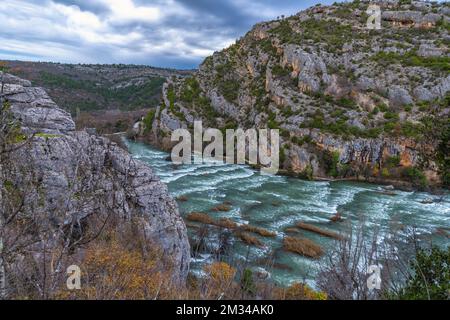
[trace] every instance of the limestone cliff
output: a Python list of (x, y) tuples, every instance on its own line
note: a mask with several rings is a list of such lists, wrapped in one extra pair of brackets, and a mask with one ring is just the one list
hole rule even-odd
[(401, 181), (418, 186), (449, 184), (448, 126), (450, 78), (449, 73), (449, 6), (444, 4), (415, 1), (408, 3), (400, 1), (381, 2), (381, 30), (370, 30), (366, 26), (369, 1), (356, 1), (329, 6), (316, 6), (289, 17), (259, 24), (230, 47), (207, 58), (193, 77), (185, 79), (172, 79), (163, 88), (163, 104), (146, 118), (147, 140), (167, 149), (171, 148), (170, 131), (182, 127), (191, 129), (194, 120), (203, 120), (204, 127), (233, 128), (266, 128), (279, 129), (282, 135), (281, 160), (284, 173), (309, 178), (346, 178), (393, 183)]
[(140, 219), (149, 244), (157, 246), (174, 265), (174, 278), (184, 281), (188, 273), (190, 258), (190, 250), (185, 225), (178, 211), (177, 204), (168, 193), (167, 186), (163, 184), (148, 166), (134, 159), (116, 144), (103, 137), (90, 134), (85, 131), (75, 131), (75, 125), (70, 115), (55, 104), (43, 89), (32, 87), (30, 82), (7, 74), (0, 73), (2, 84), (2, 97), (13, 117), (20, 125), (15, 138), (10, 141), (11, 150), (16, 146), (21, 146), (9, 155), (10, 166), (2, 165), (2, 188), (19, 190), (29, 186), (22, 196), (19, 216), (23, 219), (40, 219), (36, 223), (49, 226), (49, 230), (53, 232), (70, 221), (77, 220), (76, 226), (81, 234), (88, 227), (90, 217), (100, 217), (104, 219), (110, 215), (126, 223), (132, 217)]

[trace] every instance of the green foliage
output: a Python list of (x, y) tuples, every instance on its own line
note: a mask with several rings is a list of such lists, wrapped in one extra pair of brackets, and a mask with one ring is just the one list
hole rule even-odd
[(446, 250), (434, 247), (430, 250), (419, 249), (414, 260), (410, 262), (412, 271), (412, 275), (408, 279), (404, 288), (401, 289), (399, 293), (392, 294), (390, 298), (404, 300), (448, 300), (450, 291), (450, 245)]
[(282, 165), (283, 167), (283, 163), (286, 161), (286, 150), (285, 152), (286, 147), (284, 144), (280, 149), (279, 162), (281, 167)]
[(386, 163), (387, 167), (391, 168), (398, 167), (400, 164), (400, 156), (393, 156), (386, 159)]
[(280, 25), (270, 31), (270, 33), (275, 34), (276, 34), (279, 39), (280, 39), (282, 43), (287, 43), (291, 42), (294, 34), (294, 32), (288, 20), (286, 20), (288, 19), (280, 21)]
[(219, 83), (219, 89), (222, 94), (227, 101), (231, 103), (235, 101), (238, 97), (238, 92), (240, 88), (239, 82), (237, 81), (230, 80), (226, 80)]
[[(71, 99), (57, 95), (55, 98), (57, 103), (64, 106), (73, 112), (77, 109), (81, 111), (90, 111), (107, 109), (113, 105), (122, 110), (133, 110), (151, 106), (158, 103), (159, 96), (165, 79), (161, 77), (154, 77), (147, 80), (144, 84), (138, 85), (133, 85), (117, 88), (109, 87), (105, 85), (99, 85), (97, 82), (89, 80), (82, 80), (76, 79), (70, 76), (51, 73), (42, 71), (40, 72), (37, 84), (46, 88), (60, 91), (63, 95), (65, 91), (72, 93)], [(79, 93), (73, 95), (74, 90)]]
[(144, 132), (145, 133), (149, 132), (152, 128), (152, 127), (156, 112), (156, 110), (152, 110), (148, 112), (148, 113), (145, 117), (143, 121), (145, 127)]
[(6, 63), (7, 62), (0, 61), (0, 71), (3, 72), (7, 72), (9, 68), (8, 67)]
[(276, 113), (273, 112), (269, 110), (268, 115), (269, 113), (269, 115), (267, 123), (269, 129), (279, 129), (279, 124), (276, 120)]
[(419, 124), (415, 124), (408, 121), (407, 121), (401, 124), (401, 131), (402, 135), (406, 137), (419, 139), (421, 137), (423, 130), (423, 126)]
[(378, 63), (385, 66), (398, 63), (405, 66), (416, 67), (423, 67), (431, 69), (440, 72), (450, 72), (450, 57), (446, 56), (438, 57), (424, 57), (417, 55), (416, 51), (412, 50), (404, 54), (400, 54), (392, 52), (388, 52), (380, 51), (371, 58)]
[(324, 167), (326, 170), (328, 175), (333, 177), (335, 178), (339, 176), (339, 163), (340, 154), (338, 151), (332, 152), (325, 150), (322, 157), (324, 163)]
[(382, 112), (386, 112), (390, 109), (389, 108), (386, 104), (382, 103), (381, 103), (377, 105), (376, 108), (378, 111)]
[(294, 136), (291, 138), (291, 142), (299, 146), (301, 146), (305, 144), (308, 144), (312, 142), (312, 138), (309, 136), (304, 136), (300, 138), (296, 136)]
[(270, 39), (268, 38), (267, 38), (260, 41), (259, 44), (262, 50), (271, 56), (276, 56), (277, 52), (277, 50), (273, 45)]
[(338, 105), (344, 108), (353, 109), (355, 109), (357, 105), (356, 104), (352, 99), (344, 97), (341, 98), (336, 101), (336, 102)]
[(17, 144), (25, 142), (28, 138), (22, 131), (22, 129), (17, 125), (13, 126), (8, 129), (6, 143), (9, 144)]
[(57, 134), (40, 133), (37, 133), (36, 132), (35, 137), (39, 137), (47, 139), (59, 138), (62, 137), (61, 135)]
[(314, 179), (314, 175), (313, 168), (310, 164), (308, 164), (303, 171), (299, 174), (299, 178), (308, 180), (312, 181)]
[(385, 119), (395, 121), (399, 121), (399, 115), (398, 113), (394, 113), (389, 111), (387, 112), (385, 112), (384, 117)]
[(403, 170), (402, 175), (403, 177), (407, 179), (415, 185), (418, 186), (422, 187), (426, 187), (428, 183), (426, 178), (422, 171), (419, 169), (415, 167), (408, 167)]
[(309, 40), (316, 43), (326, 43), (330, 52), (341, 50), (344, 44), (353, 38), (357, 37), (359, 33), (353, 33), (351, 25), (342, 24), (333, 20), (310, 19), (299, 23), (302, 29), (302, 33), (292, 33), (289, 42), (299, 44)]
[(254, 296), (257, 290), (255, 283), (253, 279), (253, 274), (251, 270), (249, 269), (245, 269), (244, 271), (240, 282), (241, 288), (244, 292), (252, 296)]
[(277, 64), (278, 65), (273, 66), (272, 70), (272, 74), (277, 77), (289, 76), (290, 72), (288, 69), (282, 67), (281, 65)]
[(389, 170), (387, 168), (383, 168), (381, 171), (381, 176), (384, 178), (389, 178), (390, 174)]
[(190, 103), (199, 98), (200, 96), (201, 91), (200, 86), (198, 82), (195, 77), (190, 77), (186, 79), (185, 80), (183, 88), (181, 95), (181, 99), (183, 102)]
[(173, 85), (171, 85), (168, 87), (167, 94), (167, 98), (169, 101), (169, 109), (170, 111), (174, 111), (176, 99), (176, 96), (175, 91)]
[(439, 143), (436, 152), (436, 159), (439, 166), (440, 172), (442, 176), (443, 185), (449, 188), (450, 184), (450, 123), (450, 119), (448, 118), (440, 121), (434, 121), (435, 134), (438, 134)]

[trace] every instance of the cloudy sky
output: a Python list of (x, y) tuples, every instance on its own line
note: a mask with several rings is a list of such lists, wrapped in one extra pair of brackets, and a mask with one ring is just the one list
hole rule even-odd
[[(1, 0), (0, 11), (0, 59), (66, 62), (71, 63), (127, 63), (179, 68), (195, 68), (208, 55), (227, 46), (243, 35), (257, 22), (272, 19), (280, 15), (289, 15), (320, 2), (316, 0)], [(321, 0), (320, 3), (330, 3), (334, 1)]]

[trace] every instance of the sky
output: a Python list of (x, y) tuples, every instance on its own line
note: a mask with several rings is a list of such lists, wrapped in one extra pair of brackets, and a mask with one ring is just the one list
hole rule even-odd
[(112, 63), (139, 64), (182, 69), (196, 68), (207, 56), (232, 44), (238, 38), (244, 35), (255, 23), (270, 20), (282, 15), (288, 16), (318, 3), (327, 4), (334, 2), (329, 0), (143, 0), (1, 0), (0, 11), (0, 59), (35, 61), (47, 61), (67, 63)]

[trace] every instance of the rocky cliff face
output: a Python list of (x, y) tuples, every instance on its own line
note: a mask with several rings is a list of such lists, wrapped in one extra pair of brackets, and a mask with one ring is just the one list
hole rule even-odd
[(382, 23), (382, 30), (370, 30), (366, 27), (368, 2), (356, 1), (330, 6), (316, 6), (291, 17), (259, 24), (232, 46), (207, 58), (193, 77), (168, 81), (164, 87), (162, 104), (156, 112), (149, 114), (146, 120), (148, 140), (166, 149), (170, 148), (170, 131), (182, 127), (191, 129), (194, 120), (204, 120), (204, 127), (235, 128), (266, 128), (279, 129), (282, 135), (281, 160), (285, 172), (303, 177), (346, 178), (393, 182), (402, 180), (417, 185), (438, 185), (448, 182), (448, 123), (450, 82), (449, 69), (449, 4), (432, 4), (418, 1), (407, 4), (403, 1), (380, 2)]
[(76, 225), (80, 232), (90, 227), (86, 224), (91, 217), (105, 218), (111, 215), (125, 223), (132, 217), (141, 220), (147, 241), (162, 250), (164, 254), (174, 265), (174, 277), (182, 281), (187, 276), (190, 258), (190, 250), (185, 225), (179, 214), (176, 203), (169, 194), (167, 188), (152, 171), (148, 166), (131, 158), (129, 154), (108, 139), (81, 131), (75, 131), (75, 125), (70, 115), (58, 107), (49, 97), (43, 89), (32, 87), (29, 82), (1, 72), (0, 77), (3, 83), (3, 96), (13, 117), (21, 123), (16, 136), (11, 142), (12, 146), (19, 145), (28, 139), (27, 143), (10, 154), (9, 162), (12, 166), (2, 168), (3, 187), (11, 189), (19, 189), (30, 186), (23, 195), (23, 205), (20, 209), (20, 215), (25, 218), (40, 217), (39, 224), (48, 225), (53, 232), (70, 221), (77, 220)]

